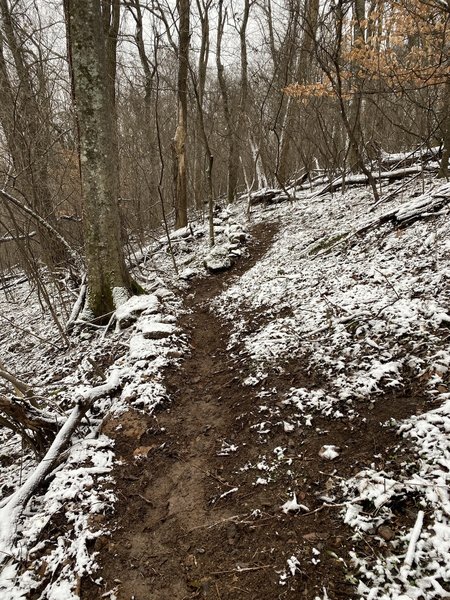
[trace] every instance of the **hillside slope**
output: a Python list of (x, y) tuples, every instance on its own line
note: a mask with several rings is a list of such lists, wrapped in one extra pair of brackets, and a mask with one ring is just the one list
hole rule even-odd
[[(319, 196), (304, 190), (279, 203), (254, 206), (248, 223), (246, 200), (217, 214), (219, 249), (211, 258), (201, 224), (173, 239), (183, 279), (174, 276), (164, 242), (159, 244), (137, 272), (151, 294), (121, 316), (125, 329), (78, 332), (77, 348), (62, 352), (41, 338), (58, 345), (57, 334), (34, 304), (1, 299), (2, 315), (40, 336), (18, 339), (14, 328), (4, 330), (0, 357), (45, 397), (54, 396), (64, 414), (78, 395), (100, 384), (98, 370), (116, 374), (120, 385), (97, 402), (63, 462), (20, 518), (9, 558), (0, 576), (0, 589), (7, 598), (213, 598), (427, 599), (448, 597), (450, 573), (450, 504), (448, 493), (450, 470), (450, 395), (448, 390), (450, 305), (450, 186), (429, 176), (421, 182), (395, 183), (382, 191), (388, 199), (375, 208), (365, 186)], [(21, 449), (20, 439), (1, 429), (2, 496), (7, 497), (34, 468), (33, 456)], [(242, 255), (232, 270), (205, 277), (203, 262), (235, 260)], [(22, 283), (17, 300), (30, 293)]]

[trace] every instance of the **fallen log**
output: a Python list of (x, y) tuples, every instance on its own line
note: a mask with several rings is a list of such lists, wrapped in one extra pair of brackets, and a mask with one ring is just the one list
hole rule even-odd
[[(417, 165), (409, 167), (401, 168), (388, 171), (383, 171), (377, 174), (372, 174), (374, 180), (378, 181), (383, 180), (387, 180), (391, 181), (401, 179), (408, 176), (418, 174), (424, 171), (438, 171), (439, 167), (437, 163), (432, 163), (424, 165)], [(368, 183), (368, 178), (363, 173), (346, 176), (340, 176), (329, 183), (322, 189), (311, 196), (311, 199), (315, 198), (330, 192), (334, 192), (345, 184), (346, 186), (361, 185)]]
[(59, 460), (61, 455), (67, 447), (73, 434), (84, 416), (95, 400), (117, 389), (121, 385), (118, 372), (114, 371), (105, 384), (93, 388), (82, 394), (78, 399), (75, 406), (67, 419), (59, 431), (47, 452), (32, 474), (21, 487), (16, 490), (12, 495), (0, 502), (0, 565), (13, 556), (16, 533), (18, 521), (28, 502), (38, 488), (48, 475), (53, 471)]
[[(450, 204), (450, 183), (446, 183), (435, 190), (417, 197), (369, 222), (357, 229), (333, 234), (320, 239), (316, 241), (306, 249), (305, 254), (312, 255), (312, 260), (332, 251), (337, 246), (356, 236), (364, 234), (370, 230), (389, 222), (398, 227), (406, 226), (421, 218), (431, 218), (443, 213), (439, 212), (447, 205)], [(317, 249), (323, 247), (322, 251), (318, 252)]]

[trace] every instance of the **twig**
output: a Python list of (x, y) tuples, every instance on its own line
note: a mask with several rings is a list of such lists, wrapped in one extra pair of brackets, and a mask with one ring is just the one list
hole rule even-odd
[(263, 566), (252, 567), (238, 568), (230, 570), (218, 571), (210, 573), (210, 575), (217, 575), (226, 574), (239, 573), (255, 571), (270, 568), (273, 566), (271, 565), (261, 565)]
[(104, 372), (92, 357), (88, 356), (87, 360), (91, 365), (93, 368), (95, 373), (105, 382), (107, 378)]
[(102, 334), (100, 339), (103, 340), (104, 340), (106, 336), (109, 329), (116, 318), (116, 314), (117, 313), (113, 312), (107, 324), (103, 333)]
[(6, 321), (13, 327), (34, 337), (42, 342), (46, 343), (52, 346), (58, 350), (58, 351), (62, 350), (62, 348), (53, 342), (38, 335), (33, 332), (29, 329), (22, 327), (16, 324), (15, 322), (8, 318), (3, 315), (0, 315), (0, 318), (4, 319)]
[(397, 297), (397, 299), (400, 299), (400, 295), (399, 294), (393, 285), (387, 277), (383, 272), (377, 269), (375, 269), (375, 271), (382, 275), (385, 279), (390, 288), (393, 290)]
[(240, 518), (244, 516), (245, 515), (235, 515), (230, 517), (229, 517), (213, 523), (211, 524), (205, 524), (197, 526), (189, 530), (188, 534), (189, 533), (198, 529), (208, 528), (208, 529), (231, 521), (235, 521), (240, 519)]
[(384, 202), (386, 202), (397, 195), (405, 189), (408, 184), (412, 183), (416, 179), (421, 176), (422, 172), (416, 174), (404, 183), (397, 189), (393, 192), (381, 197), (378, 201), (370, 206), (369, 212), (373, 212), (378, 206)]
[(148, 504), (153, 507), (154, 507), (154, 503), (150, 500), (148, 499), (144, 496), (140, 494), (134, 494), (143, 500)]

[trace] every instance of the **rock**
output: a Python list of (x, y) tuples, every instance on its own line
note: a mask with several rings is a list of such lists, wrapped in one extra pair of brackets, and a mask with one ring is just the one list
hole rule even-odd
[(228, 249), (223, 246), (215, 246), (209, 253), (206, 257), (204, 261), (204, 265), (207, 270), (211, 273), (218, 273), (229, 269), (234, 264), (228, 253)]
[(386, 541), (390, 541), (394, 539), (395, 535), (394, 531), (388, 526), (380, 526), (377, 531), (377, 533), (382, 539)]
[(236, 224), (228, 226), (228, 236), (230, 243), (234, 243), (238, 244), (246, 241), (247, 234), (240, 225)]
[(143, 321), (139, 324), (139, 328), (142, 334), (145, 339), (152, 339), (156, 340), (165, 338), (171, 335), (176, 331), (176, 327), (174, 325), (167, 323), (151, 321)]
[[(170, 238), (171, 240), (175, 240), (185, 238), (192, 236), (192, 230), (190, 226), (188, 226), (176, 230), (170, 234)], [(166, 242), (166, 238), (161, 238), (161, 241)]]
[[(159, 287), (156, 291), (155, 289), (154, 295), (161, 300), (174, 296), (173, 292), (168, 289), (164, 287)], [(146, 310), (145, 314), (149, 314)]]
[(186, 268), (179, 274), (180, 279), (187, 280), (192, 279), (197, 273), (194, 269), (190, 268)]
[(130, 358), (133, 360), (140, 360), (145, 359), (156, 358), (161, 352), (161, 346), (156, 344), (153, 340), (149, 340), (145, 338), (141, 333), (132, 337), (129, 342), (130, 350)]
[(179, 350), (175, 349), (170, 349), (166, 352), (166, 356), (169, 358), (180, 358), (183, 356), (183, 352)]
[(133, 296), (130, 298), (116, 309), (116, 319), (118, 328), (122, 329), (128, 327), (145, 311), (145, 314), (151, 314), (159, 310), (160, 303), (156, 295), (150, 294)]
[(239, 249), (234, 249), (230, 251), (230, 255), (237, 257), (243, 256), (242, 255), (242, 251)]
[(324, 459), (329, 460), (333, 460), (337, 458), (340, 454), (340, 448), (334, 445), (323, 445), (319, 452), (319, 456)]

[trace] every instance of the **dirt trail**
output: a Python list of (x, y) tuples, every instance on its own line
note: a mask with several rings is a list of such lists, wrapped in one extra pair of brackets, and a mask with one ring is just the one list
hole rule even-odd
[[(325, 490), (335, 465), (324, 465), (318, 457), (318, 450), (325, 443), (339, 444), (344, 450), (338, 474), (345, 477), (374, 461), (378, 454), (380, 467), (398, 441), (393, 431), (381, 426), (381, 422), (391, 417), (401, 418), (415, 412), (421, 399), (412, 394), (392, 402), (392, 397), (380, 402), (376, 410), (362, 409), (359, 422), (315, 420), (315, 428), (289, 435), (278, 427), (261, 439), (254, 435), (254, 426), (263, 420), (257, 413), (259, 388), (242, 387), (242, 381), (250, 372), (245, 360), (237, 360), (227, 349), (230, 327), (208, 310), (208, 302), (258, 260), (270, 245), (276, 226), (266, 225), (255, 228), (250, 259), (241, 260), (233, 271), (195, 283), (185, 302), (191, 312), (179, 323), (191, 336), (192, 352), (178, 369), (168, 369), (166, 383), (173, 403), (149, 419), (133, 412), (109, 422), (107, 433), (116, 437), (116, 450), (122, 461), (115, 474), (119, 487), (116, 511), (107, 524), (113, 530), (112, 538), (99, 538), (94, 549), (100, 552), (102, 585), (98, 586), (86, 579), (82, 584), (81, 600), (96, 599), (114, 588), (118, 600), (181, 600), (191, 598), (273, 600), (277, 598), (314, 598), (325, 586), (333, 600), (353, 598), (354, 589), (349, 581), (348, 552), (355, 546), (336, 509), (321, 509), (318, 492)], [(290, 469), (274, 473), (274, 483), (269, 486), (255, 485), (255, 471), (241, 471), (243, 464), (254, 464), (264, 452), (271, 453), (277, 445), (294, 457)], [(315, 387), (315, 376), (305, 374), (306, 365), (293, 360), (286, 364), (284, 373), (271, 373), (264, 389), (276, 389), (275, 397), (293, 385)], [(295, 517), (283, 514), (280, 509), (289, 488), (295, 488), (299, 499), (311, 509), (311, 514)], [(279, 576), (292, 554), (301, 561), (297, 574), (285, 585), (280, 585)], [(240, 450), (228, 456), (218, 455), (224, 440)], [(408, 505), (399, 508), (403, 524), (408, 518)], [(320, 561), (311, 564), (314, 550), (320, 553)], [(297, 460), (296, 452), (301, 447), (303, 460)], [(284, 408), (277, 402), (281, 416)]]

